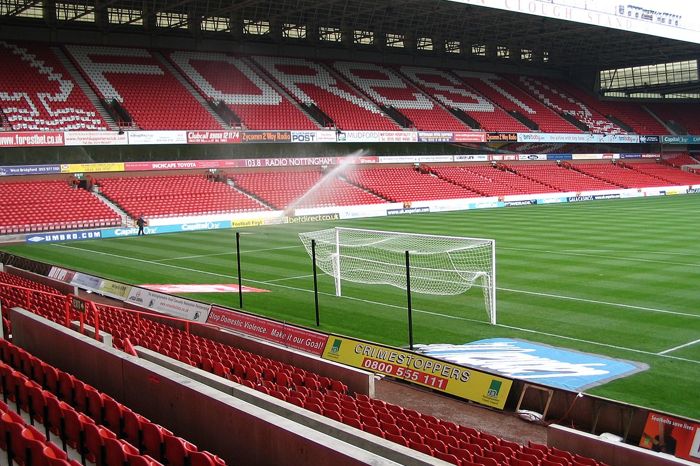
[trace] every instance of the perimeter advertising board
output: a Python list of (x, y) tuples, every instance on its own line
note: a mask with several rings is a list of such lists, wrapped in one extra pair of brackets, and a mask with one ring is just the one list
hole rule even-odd
[(481, 143), (486, 142), (486, 133), (480, 132), (454, 132), (453, 135), (453, 142), (472, 143)]
[(336, 131), (291, 131), (291, 142), (296, 143), (321, 143), (336, 142)]
[(666, 415), (653, 412), (649, 412), (643, 433), (640, 442), (640, 446), (655, 451), (669, 454), (696, 463), (700, 463), (700, 424), (690, 421)]
[(0, 166), (0, 176), (16, 176), (27, 175), (42, 174), (61, 173), (61, 165), (18, 165), (16, 166)]
[(352, 339), (332, 335), (328, 339), (323, 355), (324, 359), (397, 378), (495, 408), (503, 409), (513, 382), (505, 378), (478, 371), (399, 349)]
[(240, 131), (187, 131), (187, 144), (229, 144), (241, 142), (241, 135)]
[(131, 287), (125, 301), (132, 304), (151, 310), (178, 318), (201, 322), (206, 322), (210, 309), (210, 305), (189, 300), (179, 297), (157, 292), (139, 287)]
[(337, 142), (357, 142), (361, 143), (370, 142), (418, 142), (418, 133), (414, 131), (342, 131), (337, 134)]
[(128, 136), (125, 132), (107, 131), (64, 131), (65, 146), (108, 145), (128, 145)]
[(215, 325), (278, 344), (319, 356), (323, 353), (324, 348), (328, 339), (327, 335), (322, 334), (287, 324), (216, 306), (212, 306), (206, 323)]
[(124, 172), (124, 162), (110, 162), (108, 163), (91, 163), (69, 164), (64, 164), (60, 166), (62, 173), (86, 173), (109, 172)]
[(4, 132), (0, 133), (0, 147), (30, 147), (53, 146), (64, 146), (64, 132), (48, 131), (35, 131), (33, 132)]
[(129, 145), (149, 145), (182, 144), (187, 144), (186, 131), (127, 131)]

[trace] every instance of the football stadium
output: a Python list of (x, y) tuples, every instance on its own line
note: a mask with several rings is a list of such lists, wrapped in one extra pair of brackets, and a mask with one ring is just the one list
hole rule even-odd
[(692, 2), (643, 0), (177, 0), (0, 0), (0, 464), (25, 466), (457, 465), (466, 466), (662, 466), (700, 464), (700, 242), (700, 21)]

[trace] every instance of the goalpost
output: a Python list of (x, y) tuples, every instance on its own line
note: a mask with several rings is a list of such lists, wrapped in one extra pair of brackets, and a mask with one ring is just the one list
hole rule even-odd
[(445, 236), (337, 227), (328, 229), (298, 234), (310, 257), (315, 254), (316, 264), (325, 273), (334, 277), (337, 297), (342, 295), (341, 280), (367, 284), (385, 284), (426, 294), (437, 295), (457, 295), (467, 291), (476, 285), (482, 288), (486, 310), (491, 324), (496, 324), (496, 287), (495, 240), (491, 239)]

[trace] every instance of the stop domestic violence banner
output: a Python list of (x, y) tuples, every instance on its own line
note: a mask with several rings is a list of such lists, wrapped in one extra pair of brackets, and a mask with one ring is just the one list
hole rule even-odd
[(328, 337), (327, 335), (279, 322), (216, 306), (212, 306), (207, 323), (226, 328), (258, 338), (319, 356), (323, 353)]

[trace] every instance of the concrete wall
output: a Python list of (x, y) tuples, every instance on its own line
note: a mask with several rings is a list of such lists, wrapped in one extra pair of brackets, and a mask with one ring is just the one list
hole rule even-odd
[[(380, 449), (392, 450), (396, 461), (350, 444), (328, 433), (334, 433), (339, 424), (316, 415), (315, 421), (326, 425), (322, 431), (313, 429), (239, 398), (230, 395), (143, 359), (127, 355), (21, 309), (13, 308), (10, 315), (13, 327), (13, 342), (50, 364), (70, 373), (118, 400), (135, 411), (160, 424), (204, 449), (214, 452), (231, 464), (282, 465), (332, 464), (340, 466), (365, 464), (382, 465), (448, 465), (443, 462), (408, 449), (358, 431), (354, 434), (368, 437), (365, 441), (378, 444)], [(340, 426), (347, 431), (353, 430), (346, 426)], [(265, 400), (280, 404), (280, 400)], [(245, 392), (250, 401), (251, 392)]]

